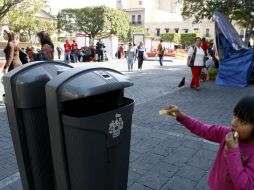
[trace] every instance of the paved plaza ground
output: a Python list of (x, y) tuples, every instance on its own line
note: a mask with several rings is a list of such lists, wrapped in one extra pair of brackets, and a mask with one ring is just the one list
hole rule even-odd
[[(77, 63), (72, 65), (78, 66), (91, 64), (101, 66), (106, 66), (124, 72), (133, 82), (135, 85), (125, 90), (125, 96), (132, 98), (136, 101), (132, 127), (128, 190), (208, 190), (207, 182), (207, 178), (210, 169), (215, 158), (218, 145), (199, 138), (191, 133), (178, 123), (171, 117), (159, 116), (158, 111), (168, 105), (173, 104), (177, 105), (186, 113), (204, 122), (212, 124), (222, 124), (230, 126), (233, 108), (236, 102), (242, 97), (248, 95), (254, 95), (254, 86), (242, 88), (217, 86), (215, 83), (210, 81), (202, 82), (202, 89), (198, 92), (193, 90), (188, 87), (191, 76), (189, 68), (185, 65), (184, 61), (173, 60), (165, 62), (164, 66), (160, 67), (158, 62), (152, 61), (144, 62), (144, 69), (141, 73), (137, 71), (137, 62), (135, 65), (135, 71), (131, 73), (127, 72), (127, 65), (125, 60), (114, 60), (113, 61), (102, 63)], [(9, 129), (5, 107), (1, 99), (0, 102), (0, 190), (22, 190), (21, 184)], [(177, 87), (178, 83), (184, 75), (187, 83), (182, 89)], [(3, 86), (0, 84), (0, 94), (3, 94)]]

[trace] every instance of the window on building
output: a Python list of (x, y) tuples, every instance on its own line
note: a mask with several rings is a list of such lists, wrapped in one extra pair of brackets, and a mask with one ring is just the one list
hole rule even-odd
[(132, 24), (135, 24), (136, 19), (135, 15), (132, 15)]
[(188, 29), (183, 29), (184, 33), (188, 33)]
[(142, 23), (141, 19), (141, 15), (138, 15), (138, 24), (141, 24)]
[(160, 36), (160, 28), (157, 28), (156, 31), (157, 36)]
[(194, 28), (195, 33), (196, 32), (200, 30), (198, 28)]
[(139, 0), (139, 5), (142, 5), (142, 0)]
[(166, 33), (169, 33), (169, 28), (165, 28)]
[(175, 33), (178, 33), (179, 32), (179, 28), (175, 28)]
[(208, 27), (206, 30), (206, 37), (209, 37), (210, 35), (210, 31)]
[(118, 0), (118, 3), (121, 4), (121, 0)]

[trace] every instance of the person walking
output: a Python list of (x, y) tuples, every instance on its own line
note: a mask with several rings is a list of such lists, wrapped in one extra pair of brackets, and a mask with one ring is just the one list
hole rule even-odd
[(144, 46), (143, 42), (140, 42), (140, 43), (137, 49), (138, 63), (138, 68), (140, 72), (142, 71), (142, 67), (144, 59), (144, 54), (146, 50)]
[(15, 33), (10, 31), (4, 30), (3, 36), (4, 40), (7, 40), (8, 42), (5, 48), (4, 49), (5, 56), (6, 60), (6, 62), (4, 66), (2, 72), (5, 74), (7, 70), (8, 72), (17, 67), (22, 65), (22, 63), (19, 57), (19, 50), (18, 44), (16, 41), (15, 37)]
[(135, 55), (134, 48), (133, 48), (131, 43), (129, 43), (128, 50), (127, 48), (126, 54), (128, 66), (128, 71), (131, 72), (133, 71), (133, 66)]
[(96, 49), (98, 56), (98, 60), (99, 62), (103, 62), (104, 58), (103, 53), (104, 55), (104, 50), (105, 46), (103, 42), (102, 42), (100, 38), (99, 40), (96, 44)]
[(37, 35), (39, 42), (41, 45), (41, 55), (40, 60), (49, 60), (53, 61), (54, 59), (54, 45), (49, 35), (46, 31), (40, 31), (42, 32), (38, 32)]
[(163, 44), (163, 40), (160, 40), (160, 42), (157, 47), (157, 53), (159, 57), (159, 60), (160, 66), (163, 66), (163, 61), (162, 63), (164, 54), (165, 51), (165, 48)]
[(73, 40), (73, 42), (71, 46), (71, 55), (73, 59), (73, 61), (75, 64), (78, 60), (78, 46), (75, 40)]
[(61, 59), (61, 55), (63, 50), (60, 45), (59, 43), (56, 49), (58, 54), (58, 59)]
[(133, 43), (134, 56), (134, 60), (133, 62), (134, 64), (137, 58), (137, 47), (135, 43)]
[(71, 45), (70, 45), (68, 40), (66, 38), (64, 46), (64, 62), (66, 63), (70, 63), (70, 57), (71, 49)]
[(204, 51), (201, 46), (201, 38), (197, 36), (195, 45), (190, 47), (188, 51), (187, 64), (190, 68), (191, 66), (192, 76), (192, 80), (190, 86), (192, 88), (197, 90), (198, 92), (200, 89), (200, 82), (199, 77), (201, 73), (201, 71), (204, 66), (204, 61), (205, 55)]

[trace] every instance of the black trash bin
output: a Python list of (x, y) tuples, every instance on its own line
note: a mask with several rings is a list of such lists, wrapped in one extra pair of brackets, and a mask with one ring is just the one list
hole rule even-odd
[(104, 68), (75, 68), (64, 73), (47, 83), (46, 89), (47, 112), (49, 120), (52, 154), (57, 186), (57, 190), (127, 190), (130, 143), (132, 116), (134, 108), (134, 100), (124, 97), (124, 88), (128, 87), (133, 85), (126, 76), (115, 70)]
[(49, 133), (46, 110), (45, 85), (48, 81), (60, 73), (73, 67), (59, 62), (33, 62), (19, 67), (4, 75), (3, 81), (5, 92), (5, 101), (9, 123), (11, 133), (22, 183), (24, 190), (54, 190), (55, 188), (51, 152), (49, 137)]

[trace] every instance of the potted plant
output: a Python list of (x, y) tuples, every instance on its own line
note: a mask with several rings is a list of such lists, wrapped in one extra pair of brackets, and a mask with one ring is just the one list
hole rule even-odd
[(208, 70), (209, 80), (215, 80), (216, 76), (218, 72), (218, 69), (216, 68), (209, 68)]

